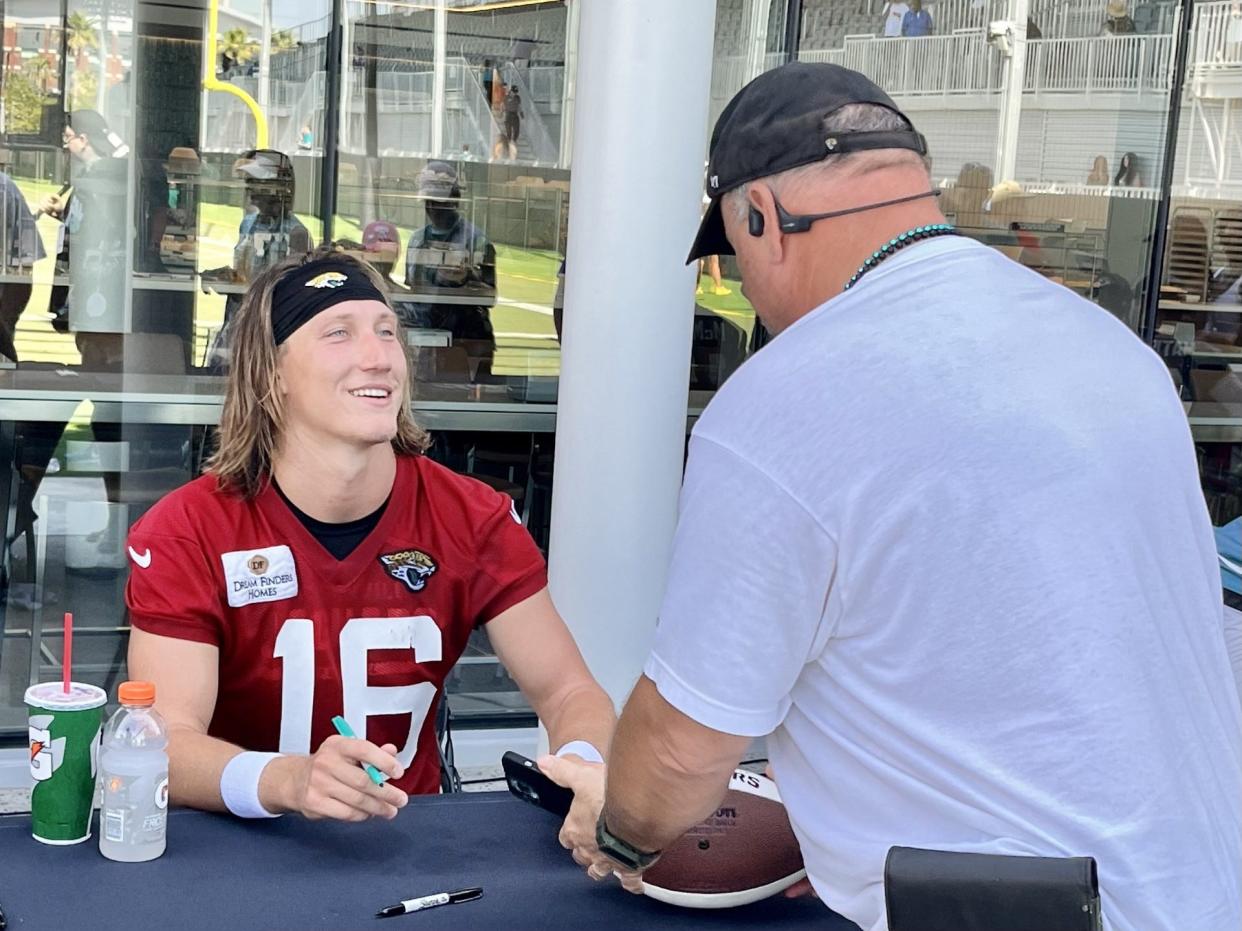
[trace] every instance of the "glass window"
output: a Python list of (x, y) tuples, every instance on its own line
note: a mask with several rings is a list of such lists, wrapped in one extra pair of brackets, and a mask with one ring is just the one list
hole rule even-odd
[[(124, 673), (126, 530), (162, 495), (199, 474), (219, 415), (233, 317), (247, 284), (262, 267), (328, 242), (365, 259), (382, 273), (408, 328), (419, 421), (433, 433), (432, 457), (510, 494), (539, 545), (547, 548), (556, 399), (565, 308), (563, 294), (572, 158), (577, 5), (558, 0), (458, 0), (412, 5), (356, 0), (205, 0), (202, 9), (136, 0), (6, 0), (0, 84), (4, 145), (0, 147), (0, 454), (6, 519), (0, 628), (0, 733), (21, 734), (25, 685), (61, 674), (60, 616), (74, 611), (79, 638), (74, 674), (113, 690)], [(1232, 396), (1240, 315), (1229, 310), (1242, 269), (1242, 185), (1235, 178), (1242, 35), (1232, 3), (1197, 4), (1157, 317), (1145, 317), (1145, 292), (1161, 189), (1177, 4), (1154, 0), (1109, 5), (1032, 0), (1028, 22), (1007, 24), (1002, 0), (903, 0), (879, 5), (828, 0), (719, 0), (714, 24), (711, 121), (746, 80), (792, 57), (854, 66), (882, 84), (930, 141), (933, 182), (946, 213), (962, 230), (1108, 309), (1162, 351), (1188, 405), (1214, 522), (1223, 527), (1242, 515), (1242, 388)], [(688, 407), (692, 418), (762, 338), (731, 257), (712, 257), (698, 265)], [(529, 711), (481, 633), (449, 681), (457, 720), (530, 722)]]
[[(741, 292), (740, 274), (733, 256), (707, 256), (697, 263), (691, 362), (691, 415), (696, 414), (745, 358), (752, 346), (761, 344), (756, 333), (756, 319), (753, 309)], [(786, 20), (787, 4), (781, 0), (723, 0), (717, 2), (708, 125), (709, 134), (727, 103), (750, 79), (789, 60), (793, 50), (787, 48)], [(705, 210), (708, 202), (704, 193), (701, 204)], [(704, 145), (705, 170), (708, 145)]]
[[(338, 246), (370, 262), (387, 278), (391, 297), (406, 326), (420, 401), (475, 405), (474, 415), (423, 417), (433, 434), (432, 457), (511, 496), (540, 546), (546, 550), (550, 504), (551, 450), (560, 357), (558, 333), (570, 179), (565, 65), (572, 39), (565, 2), (495, 3), (460, 2), (411, 8), (383, 3), (348, 2), (344, 32), (349, 66), (343, 70), (335, 197), (329, 237)], [(528, 710), (513, 682), (495, 660), (484, 630), (473, 634), (468, 655), (451, 676), (452, 710), (457, 720)]]
[(1208, 511), (1216, 532), (1226, 604), (1242, 609), (1242, 380), (1242, 300), (1238, 288), (1242, 277), (1242, 163), (1238, 159), (1242, 95), (1242, 8), (1231, 2), (1196, 3), (1191, 28), (1157, 306), (1150, 328), (1156, 350), (1165, 358), (1185, 404), (1195, 444)]
[(1032, 2), (1026, 23), (1011, 22), (1006, 3), (947, 0), (934, 4), (898, 0), (875, 7), (811, 0), (803, 3), (800, 59), (841, 64), (864, 72), (883, 87), (928, 139), (933, 183), (940, 192), (941, 207), (960, 230), (1105, 307), (1138, 332), (1166, 133), (1173, 21), (1168, 4), (1119, 4), (1134, 14), (1124, 22), (1107, 17), (1102, 6)]
[[(0, 152), (5, 215), (0, 310), (0, 454), (7, 461), (3, 617), (0, 623), (0, 734), (23, 730), (22, 692), (29, 682), (60, 675), (60, 617), (67, 610), (76, 616), (75, 676), (114, 689), (123, 674), (128, 631), (123, 600), (127, 528), (161, 496), (199, 474), (213, 440), (229, 358), (229, 328), (247, 285), (262, 268), (328, 242), (379, 268), (408, 327), (419, 421), (433, 432), (431, 456), (511, 495), (540, 546), (546, 549), (559, 351), (557, 331), (568, 210), (570, 113), (565, 72), (575, 22), (564, 2), (396, 4), (323, 0), (210, 0), (200, 9), (128, 0), (69, 0), (63, 12), (35, 0), (16, 0), (3, 5), (6, 53), (1, 75), (6, 146)], [(457, 722), (531, 722), (529, 711), (480, 632), (448, 683)]]

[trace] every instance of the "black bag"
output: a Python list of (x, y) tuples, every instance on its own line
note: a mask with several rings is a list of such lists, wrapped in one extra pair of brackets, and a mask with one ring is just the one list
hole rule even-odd
[(1090, 857), (1050, 858), (949, 852), (893, 846), (886, 860), (884, 879), (889, 931), (1100, 931), (1102, 926), (1095, 859)]

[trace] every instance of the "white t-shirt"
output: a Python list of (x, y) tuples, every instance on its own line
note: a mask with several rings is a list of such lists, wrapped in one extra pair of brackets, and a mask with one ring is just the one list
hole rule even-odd
[(882, 868), (891, 845), (1018, 855), (1092, 855), (1098, 860), (1106, 928), (1116, 931), (1231, 931), (1242, 921), (1242, 714), (1225, 647), (1220, 576), (1188, 426), (1165, 365), (1111, 314), (971, 240), (945, 237), (898, 252), (846, 292), (799, 320), (732, 375), (694, 428), (667, 591), (647, 674), (672, 705), (708, 727), (738, 735), (764, 735), (815, 889), (826, 904), (870, 931), (885, 928)]
[(893, 2), (887, 4), (884, 12), (885, 18), (883, 28), (883, 37), (900, 37), (902, 33), (902, 24), (905, 13), (909, 11), (909, 5), (905, 2)]

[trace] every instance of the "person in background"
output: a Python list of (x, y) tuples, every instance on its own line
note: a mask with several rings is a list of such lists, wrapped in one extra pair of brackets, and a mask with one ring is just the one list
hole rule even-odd
[(904, 17), (910, 8), (906, 0), (891, 0), (884, 5), (881, 31), (882, 37), (901, 37)]
[(1117, 172), (1112, 181), (1114, 186), (1129, 187), (1142, 187), (1143, 183), (1138, 156), (1133, 152), (1125, 152), (1121, 158)]
[(243, 180), (248, 204), (239, 227), (238, 241), (234, 249), (233, 270), (240, 281), (251, 281), (261, 269), (282, 262), (285, 257), (308, 253), (313, 245), (309, 232), (294, 212), (295, 178), (292, 160), (282, 152), (270, 149), (249, 150), (234, 163), (233, 174)]
[(498, 134), (492, 150), (492, 159), (495, 161), (512, 160), (516, 158), (516, 147), (505, 130), (502, 129)]
[[(83, 371), (118, 372), (124, 364), (125, 293), (128, 283), (126, 239), (130, 228), (125, 224), (130, 148), (97, 111), (85, 109), (67, 113), (61, 140), (69, 156), (68, 172), (71, 189), (66, 195), (47, 195), (40, 204), (40, 211), (62, 220), (60, 248), (56, 260), (56, 273), (68, 276), (69, 285), (53, 285), (50, 298), (53, 328), (60, 332), (73, 332)], [(44, 474), (53, 467), (52, 461), (66, 423), (43, 421), (15, 425), (22, 438), (21, 486), (17, 505), (18, 521), (30, 529), (34, 520), (33, 502)], [(91, 434), (96, 443), (118, 443), (133, 431), (122, 423), (102, 421), (97, 410), (91, 417)], [(99, 539), (99, 568), (112, 570), (124, 564), (118, 538), (105, 533)], [(109, 470), (102, 476), (108, 501), (120, 501), (121, 475)], [(137, 246), (140, 254), (147, 240), (140, 236)]]
[(88, 359), (101, 361), (108, 353), (100, 351), (108, 341), (91, 338), (92, 347), (82, 347), (83, 330), (98, 326), (101, 332), (108, 330), (106, 324), (119, 322), (124, 302), (125, 226), (120, 220), (125, 214), (129, 148), (96, 110), (77, 110), (67, 115), (62, 137), (69, 159), (69, 179), (73, 187), (67, 197), (50, 194), (40, 204), (41, 211), (63, 221), (63, 242), (57, 258), (58, 271), (69, 273), (70, 286), (54, 285), (51, 293), (51, 309), (58, 319), (53, 324), (62, 332), (69, 331), (69, 309), (72, 302), (84, 365)]
[(1226, 640), (1236, 684), (1242, 697), (1242, 516), (1214, 529), (1223, 588)]
[(945, 209), (959, 228), (977, 228), (991, 225), (987, 210), (993, 186), (993, 172), (988, 166), (975, 162), (969, 162), (962, 165), (954, 187), (949, 190), (945, 197)]
[[(487, 237), (461, 214), (462, 191), (456, 169), (448, 162), (431, 160), (419, 175), (418, 190), (425, 203), (426, 225), (412, 233), (406, 252), (405, 284), (423, 301), (399, 304), (399, 310), (406, 326), (449, 330), (455, 342), (469, 340), (476, 355), (489, 366), (496, 346), (489, 312), (496, 298), (496, 250)], [(478, 304), (456, 303), (462, 297), (477, 297)], [(441, 297), (453, 298), (452, 302), (439, 301)]]
[(492, 88), (495, 77), (495, 70), (492, 59), (485, 57), (480, 73), (480, 83), (483, 93), (485, 101), (490, 109), (492, 102)]
[(710, 277), (713, 283), (712, 293), (717, 296), (722, 296), (731, 294), (733, 290), (723, 285), (719, 257), (714, 255), (706, 257), (697, 264), (698, 274), (696, 280), (696, 296), (704, 293), (700, 280), (705, 270)]
[(508, 138), (512, 154), (511, 157), (516, 157), (516, 148), (519, 142), (523, 113), (522, 102), (517, 84), (511, 84), (504, 101), (504, 133)]
[(400, 251), (400, 235), (396, 226), (387, 221), (376, 220), (368, 224), (363, 231), (361, 244), (365, 254), (365, 260), (387, 281), (395, 267)]
[[(249, 282), (265, 268), (279, 263), (287, 257), (308, 253), (314, 246), (308, 230), (294, 212), (295, 174), (292, 160), (281, 151), (269, 149), (248, 150), (233, 163), (233, 176), (243, 181), (246, 204), (239, 228), (231, 266), (203, 272), (206, 280), (220, 279), (233, 284)], [(226, 298), (222, 325), (208, 354), (208, 367), (219, 372), (228, 365), (229, 328), (241, 304), (241, 296), (231, 292)]]
[(556, 286), (552, 302), (553, 320), (558, 342), (562, 341), (566, 263), (564, 257), (560, 263), (556, 276)]
[(932, 18), (930, 12), (923, 8), (922, 0), (908, 0), (909, 8), (902, 18), (902, 37), (922, 37), (931, 35), (933, 31)]
[(1135, 24), (1129, 13), (1129, 9), (1126, 0), (1109, 0), (1106, 7), (1106, 16), (1101, 35), (1123, 35), (1134, 34), (1136, 30)]
[(1093, 166), (1086, 183), (1095, 186), (1107, 186), (1110, 182), (1108, 161), (1104, 155), (1097, 155), (1093, 162)]
[[(34, 263), (43, 259), (46, 254), (36, 224), (36, 220), (19, 188), (7, 172), (9, 165), (9, 149), (0, 149), (0, 180), (0, 210), (3, 216), (3, 241), (0, 245), (0, 266), (7, 275), (32, 276)], [(26, 307), (32, 292), (32, 281), (9, 281), (0, 285), (0, 354), (13, 362), (19, 361), (15, 343), (17, 324)]]

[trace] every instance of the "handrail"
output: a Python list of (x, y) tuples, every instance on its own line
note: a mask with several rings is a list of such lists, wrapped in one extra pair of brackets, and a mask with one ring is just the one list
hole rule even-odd
[(230, 94), (238, 98), (249, 108), (256, 124), (256, 149), (264, 149), (268, 147), (269, 132), (266, 119), (257, 102), (247, 93), (233, 84), (219, 80), (215, 75), (217, 47), (218, 10), (219, 0), (209, 0), (207, 39), (204, 55), (204, 71), (202, 85), (205, 91), (218, 91)]
[[(872, 36), (846, 36), (842, 48), (823, 50), (802, 49), (799, 60), (833, 62), (862, 72), (890, 92), (897, 95), (940, 96), (1000, 92), (1002, 84), (999, 73), (999, 59), (981, 31), (912, 38), (879, 38)], [(1173, 43), (1169, 34), (1035, 39), (1026, 42), (1027, 60), (1024, 91), (1030, 93), (1064, 93), (1127, 92), (1141, 100), (1145, 94), (1167, 92)], [(731, 63), (717, 59), (716, 71), (726, 83)]]
[(1230, 0), (1219, 2), (1195, 3), (1191, 35), (1191, 47), (1188, 66), (1199, 71), (1236, 68), (1242, 65), (1242, 11)]

